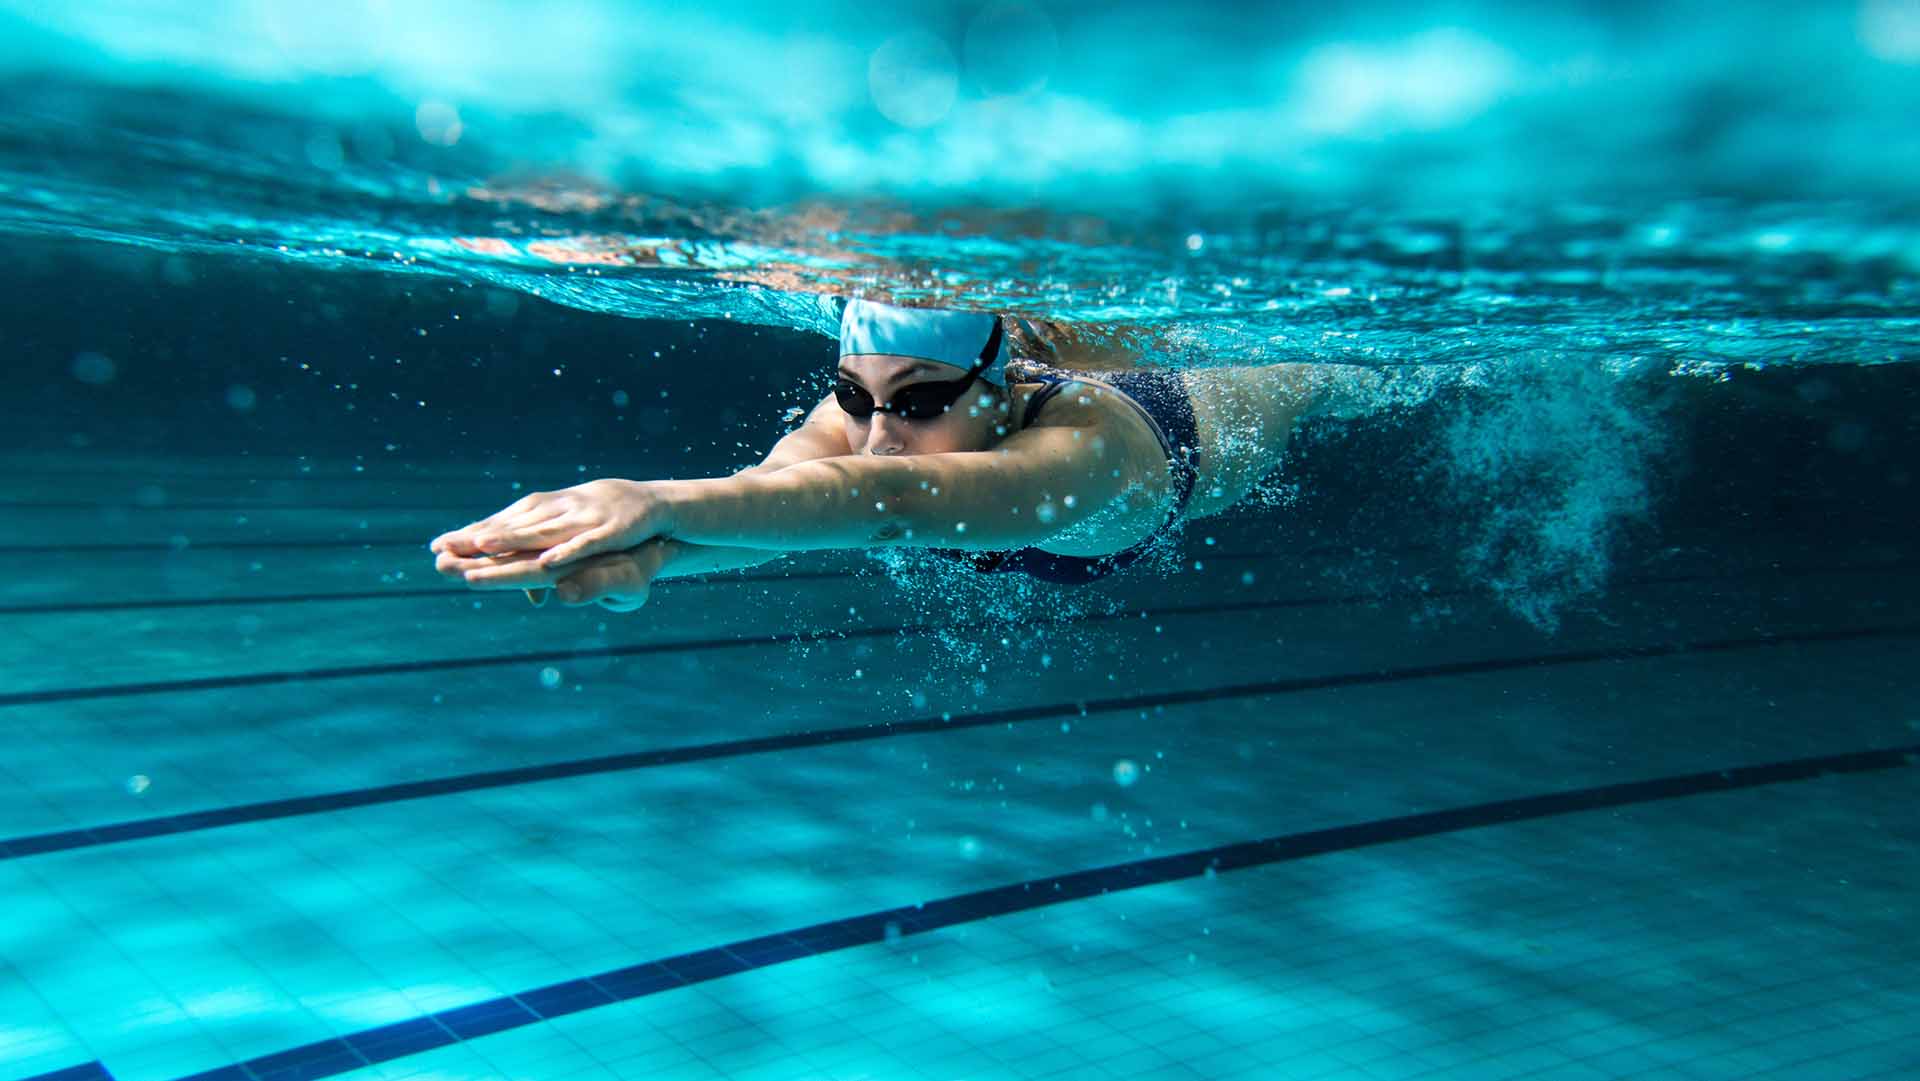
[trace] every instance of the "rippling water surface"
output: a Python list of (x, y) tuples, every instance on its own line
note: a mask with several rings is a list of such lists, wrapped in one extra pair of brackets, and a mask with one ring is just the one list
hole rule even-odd
[(1176, 364), (1315, 359), (1372, 364), (1502, 364), (1521, 351), (1708, 372), (1731, 364), (1878, 363), (1913, 359), (1920, 235), (1911, 178), (1920, 174), (1920, 12), (1903, 1), (1836, 5), (1595, 5), (1549, 13), (1473, 4), (1322, 11), (1282, 5), (928, 4), (882, 13), (863, 5), (724, 4), (697, 14), (656, 3), (222, 3), (0, 6), (0, 72), (9, 106), (0, 122), (0, 231), (486, 281), (592, 310), (644, 317), (714, 316), (793, 326), (821, 325), (813, 293), (858, 291), (1151, 329), (1160, 359)]

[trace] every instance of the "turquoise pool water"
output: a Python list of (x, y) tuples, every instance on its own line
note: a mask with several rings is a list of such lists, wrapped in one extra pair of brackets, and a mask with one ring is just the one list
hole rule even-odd
[[(644, 3), (284, 4), (0, 5), (0, 282), (10, 384), (0, 399), (0, 779), (0, 1081), (586, 1078), (1898, 1079), (1918, 1071), (1920, 856), (1915, 327), (1918, 15), (1909, 3), (1581, 9), (970, 4), (671, 7)], [(700, 476), (747, 465), (825, 385), (824, 295), (856, 291), (1031, 314), (1143, 346), (1145, 363), (1183, 368), (1292, 362), (1338, 365), (1359, 390), (1347, 409), (1302, 425), (1283, 470), (1153, 566), (1086, 589), (1009, 588), (908, 556), (812, 552), (743, 573), (663, 583), (639, 614), (542, 608), (440, 581), (425, 541), (529, 491), (601, 476)]]

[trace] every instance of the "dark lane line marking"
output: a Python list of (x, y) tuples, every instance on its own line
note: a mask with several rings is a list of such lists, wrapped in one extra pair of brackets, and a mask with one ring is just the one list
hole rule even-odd
[[(604, 658), (756, 647), (771, 645), (821, 644), (875, 638), (978, 631), (984, 625), (921, 623), (852, 628), (838, 631), (776, 634), (764, 636), (673, 640), (597, 648), (278, 671), (124, 684), (61, 688), (0, 694), (0, 708), (69, 701), (240, 688), (310, 681), (322, 681)], [(1150, 618), (1346, 605), (1396, 599), (1394, 595), (1356, 594), (1346, 595), (1134, 609), (1038, 621), (1033, 626), (1068, 626)], [(1412, 593), (1414, 597), (1447, 597), (1464, 591)]]
[(96, 1061), (37, 1075), (23, 1079), (23, 1081), (116, 1081), (102, 1063)]
[(233, 511), (294, 513), (315, 510), (354, 512), (384, 512), (456, 513), (473, 510), (474, 504), (428, 504), (415, 502), (382, 504), (351, 503), (347, 504), (305, 502), (294, 504), (250, 502), (210, 502), (142, 504), (130, 501), (103, 503), (63, 501), (0, 501), (0, 510), (65, 510), (107, 512), (147, 513), (180, 511), (193, 512)]
[[(1278, 836), (1045, 877), (819, 923), (602, 972), (305, 1045), (183, 1077), (181, 1081), (314, 1081), (486, 1035), (793, 961), (1118, 892), (1460, 832), (1647, 803), (1784, 784), (1828, 775), (1878, 772), (1914, 766), (1919, 744), (1599, 786), (1497, 801)], [(61, 1081), (98, 1081), (105, 1069)]]
[[(425, 554), (427, 539), (444, 528), (434, 527), (416, 536), (404, 538), (343, 536), (332, 539), (313, 538), (286, 540), (268, 540), (262, 539), (176, 543), (170, 540), (142, 542), (77, 542), (50, 544), (6, 544), (5, 548), (9, 553), (40, 554), (148, 552), (157, 553), (266, 550), (409, 549)], [(1249, 516), (1234, 519), (1232, 525), (1253, 530), (1276, 521), (1277, 516)], [(1324, 545), (1307, 551), (1351, 551), (1352, 545)], [(1419, 550), (1432, 546), (1422, 545), (1388, 551)]]
[[(213, 597), (173, 598), (73, 603), (0, 604), (0, 616), (28, 614), (42, 615), (87, 612), (351, 601), (437, 597), (480, 597), (486, 593), (456, 586), (430, 589), (389, 590), (299, 594), (266, 594)], [(660, 584), (669, 588), (685, 585), (719, 585), (848, 579), (881, 575), (885, 572), (878, 567), (838, 571), (759, 572), (734, 575), (725, 572), (666, 580)], [(1219, 561), (1252, 561), (1285, 559), (1330, 554), (1326, 548), (1283, 553), (1265, 552), (1220, 552), (1204, 558)], [(1394, 550), (1397, 555), (1425, 549), (1412, 547)]]
[[(371, 601), (439, 597), (468, 597), (484, 595), (479, 591), (454, 586), (428, 589), (403, 589), (301, 594), (266, 594), (67, 603), (0, 604), (0, 615), (51, 615), (92, 612)], [(1787, 577), (1817, 574), (1853, 574), (1903, 570), (1920, 567), (1920, 559), (1900, 559), (1873, 563), (1784, 567), (1774, 565), (1735, 572), (1622, 580), (1621, 585), (1721, 580), (1757, 576)], [(865, 569), (834, 571), (761, 572), (735, 575), (723, 573), (666, 580), (665, 588), (849, 579), (879, 575), (881, 570)], [(1202, 562), (1265, 561), (1336, 554), (1344, 549), (1321, 547), (1292, 552), (1218, 552), (1204, 556)], [(1384, 553), (1399, 556), (1429, 550), (1430, 546), (1412, 546)], [(1457, 595), (1471, 590), (1428, 591), (1416, 595), (1437, 597)], [(1399, 599), (1414, 593), (1402, 592), (1378, 595), (1380, 600)]]
[[(4, 547), (10, 553), (41, 554), (92, 553), (128, 553), (141, 552), (157, 554), (261, 550), (339, 550), (405, 549), (426, 555), (427, 545), (422, 539), (364, 538), (341, 537), (336, 539), (254, 540), (173, 543), (169, 541), (151, 542), (79, 542), (59, 544), (9, 544)], [(1352, 547), (1328, 545), (1304, 551), (1349, 551)], [(1412, 551), (1431, 546), (1414, 546), (1390, 551)], [(1241, 524), (1259, 524), (1250, 519)]]
[[(825, 632), (793, 632), (763, 636), (674, 640), (587, 649), (287, 670), (169, 680), (0, 693), (0, 708), (70, 701), (267, 686), (297, 682), (363, 678), (597, 658), (780, 645), (826, 643), (900, 635), (911, 636), (981, 629), (979, 624), (900, 624)], [(1479, 590), (1470, 587), (1447, 590), (1403, 590), (1391, 592), (1167, 606), (1035, 621), (1027, 626), (1098, 624), (1126, 619), (1203, 615), (1455, 598), (1475, 595)], [(1617, 588), (1738, 580), (1751, 577), (1802, 577), (1826, 574), (1878, 573), (1911, 565), (1900, 563), (1849, 567), (1770, 568), (1754, 574), (1649, 576), (1622, 581)]]
[[(80, 603), (0, 605), (0, 616), (30, 614), (39, 615), (90, 612), (340, 602), (354, 602), (399, 599), (478, 597), (485, 593), (459, 587), (301, 594), (269, 594), (203, 598), (182, 598)], [(760, 582), (827, 580), (854, 576), (854, 572), (799, 572), (783, 575), (763, 574), (728, 577), (710, 576), (669, 580), (665, 585), (713, 585)]]
[(16, 553), (41, 554), (150, 552), (155, 553), (273, 550), (411, 548), (423, 553), (427, 551), (426, 544), (417, 539), (400, 540), (380, 538), (343, 539), (330, 540), (316, 539), (292, 540), (257, 540), (175, 544), (167, 542), (133, 542), (7, 545), (5, 550)]
[(1892, 626), (1616, 648), (1416, 666), (1395, 669), (1316, 676), (1030, 706), (867, 725), (794, 732), (736, 740), (662, 748), (209, 809), (0, 840), (0, 861), (358, 807), (568, 778), (1004, 724), (1254, 697), (1610, 661), (1630, 661), (1761, 648), (1920, 636), (1920, 623)]

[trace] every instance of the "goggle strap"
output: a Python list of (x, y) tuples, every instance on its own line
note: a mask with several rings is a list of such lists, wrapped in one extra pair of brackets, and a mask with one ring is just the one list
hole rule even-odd
[(977, 362), (968, 372), (969, 380), (979, 377), (992, 365), (999, 352), (1003, 334), (1002, 321), (996, 317), (993, 321), (993, 326), (987, 341), (980, 354)]

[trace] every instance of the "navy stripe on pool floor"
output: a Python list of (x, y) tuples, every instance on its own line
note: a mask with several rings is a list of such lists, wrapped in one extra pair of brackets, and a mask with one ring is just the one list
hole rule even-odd
[[(1920, 763), (1920, 744), (1568, 790), (1271, 837), (1032, 880), (816, 924), (595, 974), (302, 1046), (184, 1077), (178, 1081), (312, 1081), (504, 1030), (799, 959), (1126, 890), (1451, 833), (1559, 816), (1806, 780), (1828, 775), (1886, 771)], [(64, 1071), (25, 1081), (98, 1079), (107, 1076), (103, 1066), (95, 1074)]]
[[(807, 633), (790, 632), (740, 637), (665, 641), (596, 648), (276, 671), (86, 687), (71, 687), (0, 694), (0, 708), (81, 700), (228, 689), (313, 681), (351, 679), (516, 665), (561, 663), (572, 660), (780, 645), (790, 645), (976, 630), (983, 624), (929, 623), (886, 625)], [(1314, 606), (1334, 606), (1392, 599), (1374, 594), (1138, 609), (1037, 621), (1029, 625), (1070, 625), (1165, 616), (1178, 616)], [(1434, 592), (1414, 595), (1441, 597), (1449, 594)]]
[[(397, 548), (426, 553), (426, 537), (415, 536), (403, 538), (354, 536), (352, 530), (343, 530), (335, 537), (281, 540), (261, 539), (194, 542), (182, 535), (181, 542), (170, 538), (154, 541), (36, 543), (6, 546), (9, 552), (31, 554), (57, 554), (78, 552), (101, 553), (250, 550), (261, 549), (352, 549)], [(1234, 518), (1234, 526), (1255, 528), (1279, 516), (1256, 514)], [(263, 506), (248, 509), (264, 511), (296, 511), (304, 508), (293, 506)], [(1352, 546), (1321, 546), (1332, 551), (1352, 551)], [(402, 508), (360, 508), (368, 511)], [(152, 535), (159, 531), (150, 529), (146, 533)]]
[(473, 503), (447, 504), (407, 503), (281, 503), (258, 501), (211, 501), (143, 503), (131, 499), (119, 502), (65, 501), (0, 501), (0, 511), (19, 510), (66, 510), (137, 514), (172, 512), (238, 511), (269, 512), (339, 511), (353, 513), (387, 512), (456, 513), (473, 510)]
[[(250, 594), (203, 597), (141, 598), (113, 601), (0, 604), (0, 615), (50, 615), (92, 612), (349, 602), (473, 596), (472, 590), (453, 586), (427, 589), (394, 589), (292, 594)], [(879, 570), (767, 572), (735, 574), (720, 573), (667, 580), (670, 587), (840, 580), (877, 575)], [(1755, 571), (1746, 570), (1663, 579), (1671, 583), (1748, 576), (1759, 572), (1782, 577), (1824, 573), (1839, 574), (1885, 572), (1920, 566), (1920, 559), (1903, 558), (1879, 562), (1795, 567), (1768, 566)], [(1308, 549), (1297, 552), (1215, 552), (1202, 557), (1210, 562), (1261, 562), (1335, 554), (1338, 550)], [(1428, 551), (1431, 545), (1378, 551), (1375, 556), (1401, 557)], [(1448, 596), (1466, 591), (1427, 591), (1420, 596)], [(1380, 594), (1378, 600), (1395, 599), (1393, 594)], [(1620, 584), (1637, 584), (1639, 579), (1627, 578)]]
[[(386, 590), (295, 594), (267, 594), (203, 597), (135, 599), (119, 601), (15, 604), (0, 604), (0, 615), (36, 615), (90, 612), (332, 602), (445, 597), (475, 597), (475, 591), (457, 586), (430, 589)], [(883, 572), (877, 569), (856, 571), (800, 571), (781, 573), (714, 574), (667, 580), (672, 586), (695, 585), (716, 586), (720, 585), (835, 580), (878, 575)], [(1315, 555), (1312, 551), (1282, 554), (1256, 552), (1211, 553), (1204, 558), (1216, 562), (1277, 560)], [(1405, 549), (1392, 554), (1404, 554), (1417, 549)], [(1876, 565), (1871, 569), (1891, 569), (1885, 565)]]
[(840, 728), (811, 730), (738, 740), (641, 751), (218, 808), (0, 840), (0, 861), (230, 826), (464, 792), (573, 777), (1002, 724), (1242, 698), (1480, 674), (1509, 670), (1614, 661), (1627, 661), (1785, 646), (1920, 636), (1920, 623), (1889, 626), (1651, 645), (1480, 660), (1278, 680), (1041, 705)]
[[(119, 697), (231, 689), (323, 680), (352, 679), (514, 665), (562, 663), (572, 660), (777, 645), (793, 645), (872, 638), (958, 632), (983, 628), (983, 624), (937, 623), (889, 625), (804, 633), (792, 632), (759, 636), (666, 641), (597, 648), (275, 671), (85, 687), (67, 687), (0, 694), (0, 708)], [(1167, 606), (1151, 609), (1131, 609), (1031, 621), (1030, 626), (1093, 624), (1129, 619), (1216, 614), (1467, 597), (1483, 592), (1470, 586), (1451, 590), (1414, 589), (1341, 595)], [(1896, 571), (1916, 565), (1908, 560), (1889, 563), (1801, 568), (1766, 568), (1761, 571), (1640, 577), (1622, 581), (1617, 588), (1740, 580), (1753, 577), (1777, 578)]]
[(25, 1079), (25, 1081), (115, 1081), (102, 1063), (94, 1062), (41, 1074)]
[[(31, 615), (105, 611), (375, 600), (401, 598), (472, 596), (475, 591), (455, 586), (432, 589), (360, 591), (298, 594), (266, 594), (202, 597), (152, 598), (95, 602), (39, 603), (0, 605), (0, 615)], [(668, 579), (674, 585), (716, 585), (848, 579), (882, 574), (879, 569), (854, 570), (724, 573)], [(1321, 546), (1282, 553), (1258, 551), (1209, 553), (1202, 558), (1218, 562), (1275, 560), (1318, 557), (1350, 552), (1341, 546)], [(417, 553), (424, 549), (417, 542), (339, 543), (330, 545), (289, 545), (284, 547), (341, 547), (363, 549), (399, 546)], [(45, 546), (39, 549), (13, 546), (10, 552), (54, 552), (122, 550), (81, 546)], [(1432, 550), (1430, 545), (1414, 545), (1376, 551), (1372, 555), (1398, 557)], [(220, 545), (194, 546), (186, 551), (216, 550)], [(164, 545), (143, 547), (171, 551)]]

